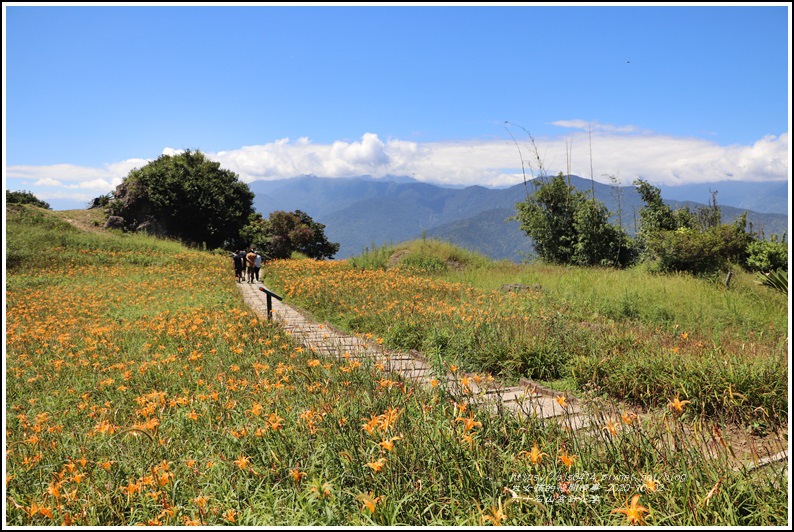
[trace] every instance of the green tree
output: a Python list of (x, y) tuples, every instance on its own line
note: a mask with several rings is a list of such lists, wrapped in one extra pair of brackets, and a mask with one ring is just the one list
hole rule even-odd
[(634, 253), (631, 241), (621, 228), (609, 223), (609, 212), (601, 201), (589, 198), (584, 193), (567, 184), (561, 172), (549, 181), (541, 182), (535, 181), (536, 191), (524, 201), (516, 204), (516, 216), (521, 228), (533, 241), (535, 251), (542, 260), (550, 263), (589, 266), (595, 265), (624, 267), (632, 262)]
[(576, 242), (574, 248), (574, 254), (571, 260), (573, 264), (585, 266), (626, 267), (633, 263), (635, 259), (634, 243), (620, 227), (609, 223), (610, 212), (603, 203), (594, 199), (587, 199), (581, 203), (575, 214), (573, 228), (576, 235)]
[(576, 238), (574, 226), (574, 218), (579, 204), (585, 200), (585, 195), (567, 184), (561, 173), (547, 182), (532, 181), (536, 188), (535, 192), (523, 202), (518, 202), (515, 206), (517, 213), (515, 218), (520, 222), (520, 227), (533, 241), (533, 247), (539, 258), (547, 262), (558, 264), (569, 264), (575, 252)]
[(648, 242), (658, 231), (671, 231), (679, 227), (673, 212), (667, 204), (662, 200), (660, 189), (651, 185), (643, 179), (633, 181), (645, 205), (639, 210), (640, 220), (640, 227), (636, 237), (638, 247), (645, 259), (651, 258), (648, 251)]
[(279, 211), (272, 212), (268, 219), (264, 219), (261, 214), (257, 213), (251, 216), (248, 224), (241, 230), (241, 235), (249, 245), (263, 252), (267, 259), (280, 259), (289, 258), (294, 251), (318, 260), (333, 258), (339, 249), (340, 244), (329, 242), (325, 234), (325, 225), (314, 221), (307, 213), (297, 210), (293, 212)]
[(46, 209), (50, 209), (50, 204), (39, 199), (31, 192), (27, 191), (12, 191), (6, 190), (6, 202), (8, 203), (29, 204)]
[(240, 242), (240, 230), (246, 225), (253, 210), (254, 195), (246, 184), (240, 181), (234, 172), (221, 168), (219, 163), (209, 160), (202, 152), (189, 150), (174, 156), (164, 155), (141, 168), (132, 170), (114, 192), (114, 199), (109, 205), (111, 214), (122, 217), (129, 228), (136, 229), (145, 228), (192, 243), (204, 243), (210, 248), (238, 246)]

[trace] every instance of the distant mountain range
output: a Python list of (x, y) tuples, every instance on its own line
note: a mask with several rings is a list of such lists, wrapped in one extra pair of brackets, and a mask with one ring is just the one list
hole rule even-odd
[(727, 205), (741, 209), (762, 213), (769, 213), (788, 214), (789, 187), (787, 182), (764, 182), (754, 183), (750, 182), (720, 181), (721, 182), (671, 186), (659, 186), (663, 198), (671, 200), (708, 202), (713, 191), (717, 192), (717, 205)]
[[(314, 220), (326, 225), (326, 235), (330, 241), (341, 243), (336, 258), (341, 259), (360, 254), (366, 248), (419, 238), (423, 235), (448, 241), (496, 259), (519, 261), (532, 254), (532, 242), (520, 229), (518, 221), (507, 221), (515, 212), (514, 204), (523, 200), (535, 190), (532, 183), (497, 189), (478, 186), (450, 188), (420, 182), (404, 177), (374, 179), (367, 176), (352, 178), (328, 178), (304, 176), (285, 180), (253, 182), (248, 185), (255, 194), (254, 208), (266, 216), (277, 210), (307, 212)], [(707, 204), (711, 197), (709, 190), (718, 190), (717, 203), (721, 208), (724, 222), (729, 222), (746, 211), (753, 230), (762, 231), (766, 235), (787, 233), (788, 229), (787, 200), (788, 196), (787, 183), (777, 184), (761, 183), (757, 199), (744, 197), (745, 204), (766, 201), (776, 209), (785, 201), (784, 213), (772, 212), (763, 213), (727, 205), (723, 194), (716, 184), (684, 189), (679, 187), (677, 200), (667, 199), (671, 192), (661, 187), (663, 199), (674, 209), (687, 205), (691, 208)], [(632, 235), (639, 220), (638, 211), (644, 205), (634, 186), (613, 187), (570, 175), (570, 185), (589, 193), (591, 189), (612, 213), (622, 212), (622, 217), (613, 216), (613, 222), (619, 222)]]

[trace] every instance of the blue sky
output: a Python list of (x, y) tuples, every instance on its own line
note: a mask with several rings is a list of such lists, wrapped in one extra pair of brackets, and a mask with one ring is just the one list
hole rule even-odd
[(639, 176), (659, 185), (727, 180), (769, 181), (789, 179), (790, 79), (790, 4), (654, 7), (504, 5), (382, 6), (168, 5), (40, 6), (12, 2), (4, 4), (4, 179), (8, 190), (29, 190), (58, 208), (81, 208), (92, 198), (111, 191), (132, 168), (181, 149), (199, 149), (248, 181), (312, 174), (329, 177), (405, 175), (438, 184), (504, 186), (522, 181), (521, 159), (535, 160), (525, 129), (532, 134), (544, 166), (549, 172), (568, 171), (600, 180), (615, 174), (626, 185)]

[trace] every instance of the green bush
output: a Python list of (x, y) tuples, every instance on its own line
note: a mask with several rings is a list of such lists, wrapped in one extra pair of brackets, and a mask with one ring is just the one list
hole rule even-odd
[(647, 245), (657, 259), (657, 269), (662, 272), (688, 272), (696, 275), (714, 273), (727, 264), (742, 262), (749, 236), (745, 231), (736, 225), (722, 224), (703, 232), (687, 228), (680, 228), (673, 231), (658, 231), (648, 238)]
[(755, 240), (749, 243), (746, 250), (747, 256), (745, 263), (748, 270), (756, 272), (769, 272), (780, 269), (787, 271), (788, 267), (788, 248), (784, 237), (779, 239), (778, 235), (772, 235), (771, 240)]
[(6, 190), (6, 201), (9, 205), (13, 203), (20, 204), (29, 204), (46, 209), (50, 209), (50, 204), (39, 199), (31, 192), (27, 191), (12, 191)]

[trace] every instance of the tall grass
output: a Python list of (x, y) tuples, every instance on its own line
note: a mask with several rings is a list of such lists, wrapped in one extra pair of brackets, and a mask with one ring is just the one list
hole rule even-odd
[(598, 424), (591, 432), (567, 433), (559, 424), (532, 417), (499, 416), (481, 408), (478, 397), (455, 394), (443, 385), (427, 388), (396, 380), (377, 366), (343, 356), (323, 358), (298, 345), (277, 324), (261, 319), (243, 304), (228, 258), (145, 237), (83, 234), (28, 212), (8, 212), (7, 239), (39, 252), (47, 268), (15, 267), (7, 272), (5, 522), (14, 526), (243, 525), (257, 526), (422, 525), (607, 526), (629, 524), (625, 511), (631, 497), (639, 494), (639, 518), (648, 524), (765, 526), (786, 524), (788, 478), (779, 464), (752, 471), (737, 469), (728, 449), (705, 433), (687, 433), (686, 412), (643, 421), (621, 418), (606, 405), (593, 413)]

